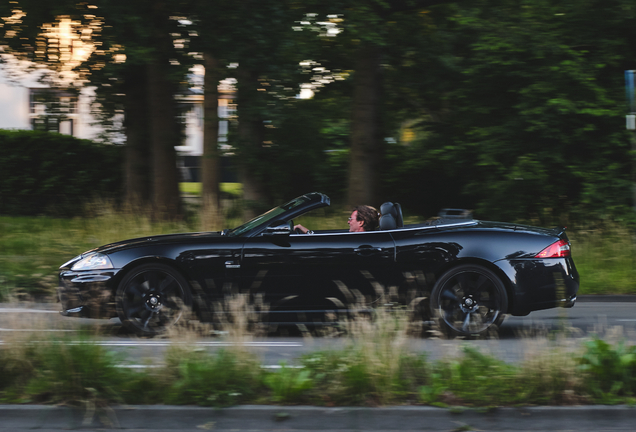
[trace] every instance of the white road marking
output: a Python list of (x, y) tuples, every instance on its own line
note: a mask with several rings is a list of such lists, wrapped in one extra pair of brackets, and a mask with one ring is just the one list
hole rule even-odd
[(14, 329), (0, 328), (0, 332), (75, 332), (78, 330), (64, 329)]
[[(258, 347), (302, 347), (303, 343), (293, 342), (247, 342), (243, 343), (233, 342), (198, 342), (191, 344), (180, 342), (173, 343), (168, 341), (167, 342), (153, 341), (94, 341), (90, 342), (72, 341), (67, 344), (82, 344), (87, 343), (99, 346), (141, 347), (165, 347), (173, 345), (191, 345), (197, 347), (222, 347), (235, 346)], [(0, 345), (4, 345), (4, 341), (0, 340)]]
[[(123, 364), (125, 365), (115, 365), (119, 368), (132, 369), (139, 369), (156, 368), (160, 368), (166, 365), (139, 365), (135, 364), (129, 365)], [(282, 365), (261, 365), (260, 367), (263, 369), (273, 369), (275, 370), (284, 368)], [(286, 365), (285, 368), (296, 369), (301, 369), (305, 367), (301, 365)]]
[(23, 313), (27, 312), (30, 313), (50, 313), (59, 314), (59, 311), (55, 310), (45, 310), (37, 309), (15, 308), (0, 308), (0, 313)]
[[(247, 342), (243, 343), (237, 342), (197, 342), (190, 344), (181, 342), (159, 341), (99, 341), (94, 343), (101, 346), (159, 346), (157, 347), (170, 346), (175, 344), (190, 345), (198, 347), (220, 347), (235, 346), (258, 347), (302, 347), (303, 343), (293, 342)], [(80, 342), (72, 342), (75, 343), (82, 343)]]

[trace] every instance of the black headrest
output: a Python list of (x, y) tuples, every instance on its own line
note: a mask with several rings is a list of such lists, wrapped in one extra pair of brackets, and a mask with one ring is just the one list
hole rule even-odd
[(382, 230), (389, 230), (397, 228), (397, 210), (392, 202), (387, 202), (381, 205), (380, 210), (381, 215), (379, 221), (379, 228)]
[(380, 210), (381, 215), (379, 223), (381, 230), (386, 230), (398, 228), (403, 227), (403, 220), (401, 208), (400, 204), (398, 203), (385, 202), (385, 203), (381, 205)]
[(400, 228), (404, 226), (403, 218), (402, 213), (401, 205), (398, 203), (394, 203), (394, 205), (397, 215), (396, 219), (397, 227)]

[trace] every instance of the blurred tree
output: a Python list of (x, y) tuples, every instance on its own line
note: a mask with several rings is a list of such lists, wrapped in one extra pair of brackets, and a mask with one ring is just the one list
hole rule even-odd
[[(159, 2), (110, 0), (93, 10), (66, 0), (37, 10), (37, 0), (20, 0), (20, 7), (35, 9), (27, 18), (13, 13), (16, 3), (0, 5), (4, 17), (5, 51), (55, 64), (58, 47), (43, 47), (38, 25), (62, 13), (77, 18), (101, 45), (78, 70), (98, 86), (102, 108), (112, 107), (111, 112), (125, 112), (129, 150), (128, 182), (141, 196), (148, 195), (153, 182), (143, 180), (154, 164), (143, 166), (144, 157), (155, 145), (148, 107), (150, 96), (167, 95), (142, 85), (159, 61), (164, 90), (181, 82), (190, 63), (206, 61), (206, 91), (214, 92), (213, 83), (230, 74), (237, 78), (239, 121), (231, 139), (237, 153), (248, 200), (263, 202), (316, 185), (340, 193), (335, 185), (343, 180), (344, 158), (348, 156), (348, 203), (379, 203), (383, 199), (400, 200), (429, 215), (444, 205), (474, 208), (481, 217), (513, 220), (522, 218), (548, 222), (550, 215), (599, 215), (617, 211), (628, 204), (631, 156), (623, 122), (623, 69), (636, 69), (635, 4), (629, 0), (475, 0), (471, 2), (400, 0), (336, 0), (275, 3), (177, 0)], [(216, 160), (216, 96), (207, 96), (206, 162)], [(299, 82), (319, 84), (312, 101), (295, 100)], [(204, 169), (204, 189), (215, 202), (216, 165)], [(171, 35), (172, 45), (161, 39), (158, 34)], [(126, 54), (126, 62), (116, 62), (118, 54)], [(205, 53), (200, 58), (186, 55), (190, 52)], [(343, 146), (347, 134), (351, 146)]]
[[(3, 51), (22, 60), (30, 60), (35, 67), (43, 65), (56, 72), (61, 81), (52, 85), (94, 85), (97, 90), (97, 103), (104, 118), (112, 119), (118, 113), (124, 116), (128, 146), (126, 154), (126, 199), (138, 206), (150, 198), (156, 216), (173, 218), (181, 213), (174, 145), (179, 143), (178, 126), (174, 98), (177, 86), (185, 73), (178, 59), (180, 55), (173, 41), (173, 34), (179, 34), (178, 1), (146, 1), (128, 2), (121, 0), (104, 1), (98, 0), (91, 4), (66, 0), (54, 4), (33, 0), (19, 0), (4, 6), (2, 16), (12, 17), (4, 20), (5, 37)], [(75, 59), (78, 41), (87, 41), (86, 49), (90, 49), (90, 57)], [(64, 29), (69, 35), (45, 32), (66, 21), (72, 23)], [(70, 37), (70, 45), (63, 43), (65, 37)]]
[[(391, 126), (386, 123), (386, 84), (384, 76), (389, 67), (400, 68), (391, 63), (391, 51), (404, 52), (408, 45), (393, 45), (397, 35), (405, 35), (405, 28), (413, 29), (412, 25), (403, 25), (417, 19), (429, 7), (454, 1), (436, 0), (335, 0), (305, 3), (306, 10), (318, 13), (313, 21), (330, 21), (337, 25), (334, 33), (339, 32), (337, 36), (323, 38), (325, 48), (315, 60), (329, 69), (347, 71), (352, 77), (350, 147), (347, 204), (376, 203), (381, 197), (380, 184), (385, 148), (385, 138)], [(407, 41), (409, 36), (402, 36), (402, 42)]]
[[(589, 212), (584, 206), (589, 174), (603, 171), (608, 179), (628, 179), (628, 145), (625, 135), (620, 104), (622, 97), (622, 71), (617, 67), (621, 49), (609, 32), (599, 31), (606, 25), (595, 23), (598, 18), (576, 2), (486, 0), (463, 5), (456, 19), (461, 31), (460, 45), (463, 51), (461, 63), (462, 80), (448, 98), (452, 107), (454, 128), (446, 131), (446, 138), (454, 144), (445, 148), (445, 159), (462, 166), (466, 183), (465, 192), (477, 205), (477, 209), (483, 216), (511, 219), (525, 218), (548, 222), (545, 217), (568, 213), (573, 207)], [(626, 196), (618, 189), (614, 195), (602, 197), (606, 207), (622, 204)], [(609, 7), (603, 10), (619, 20), (621, 15)]]
[(624, 129), (623, 70), (634, 67), (634, 5), (630, 2), (617, 0), (609, 4), (591, 0), (582, 7), (580, 2), (483, 0), (469, 3), (459, 3), (446, 9), (431, 8), (427, 45), (413, 26), (406, 34), (412, 35), (400, 46), (411, 46), (409, 56), (395, 56), (387, 73), (387, 94), (396, 101), (402, 96), (404, 108), (388, 113), (387, 117), (397, 115), (404, 119), (402, 130), (411, 133), (408, 141), (396, 133), (397, 143), (389, 146), (388, 159), (391, 174), (387, 176), (393, 190), (416, 205), (418, 211), (431, 215), (441, 207), (462, 207), (476, 209), (478, 217), (511, 220), (530, 220), (542, 223), (566, 222), (567, 217), (586, 218), (618, 213), (627, 204), (629, 188), (629, 148)]
[[(302, 41), (303, 37), (293, 30), (294, 21), (302, 19), (302, 11), (298, 9), (293, 1), (276, 2), (244, 1), (240, 3), (220, 0), (211, 3), (192, 2), (190, 10), (198, 38), (193, 39), (193, 47), (204, 53), (207, 69), (212, 68), (215, 81), (230, 75), (237, 80), (237, 121), (230, 142), (235, 150), (240, 180), (243, 186), (243, 195), (246, 217), (255, 216), (256, 212), (269, 204), (275, 193), (267, 188), (266, 178), (280, 166), (263, 164), (275, 143), (267, 139), (267, 128), (274, 128), (275, 119), (280, 116), (280, 106), (291, 102), (297, 92), (300, 68), (299, 64), (307, 50)], [(203, 166), (213, 178), (219, 159), (212, 151), (218, 147), (209, 140)], [(210, 199), (215, 200), (219, 193), (211, 189)], [(207, 194), (206, 175), (204, 171), (204, 194)]]
[(175, 97), (187, 75), (189, 68), (194, 62), (179, 46), (178, 40), (188, 31), (180, 21), (182, 6), (181, 2), (172, 0), (158, 1), (143, 0), (134, 2), (119, 0), (95, 0), (95, 13), (103, 17), (104, 27), (97, 43), (104, 47), (105, 57), (93, 56), (87, 66), (91, 67), (90, 83), (97, 87), (99, 108), (106, 117), (123, 114), (125, 125), (127, 150), (126, 173), (126, 200), (134, 205), (144, 204), (149, 197), (156, 216), (171, 218), (179, 216), (182, 211), (179, 194), (175, 147), (181, 140)]

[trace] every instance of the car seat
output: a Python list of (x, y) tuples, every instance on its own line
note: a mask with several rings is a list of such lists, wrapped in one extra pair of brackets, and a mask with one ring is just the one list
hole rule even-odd
[(380, 230), (389, 230), (403, 227), (403, 220), (401, 207), (399, 203), (386, 202), (380, 206), (380, 211), (381, 215), (379, 221), (379, 226)]

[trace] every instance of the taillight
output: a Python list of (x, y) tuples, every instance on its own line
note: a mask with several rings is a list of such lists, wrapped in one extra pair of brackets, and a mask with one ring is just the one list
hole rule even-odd
[(551, 258), (566, 257), (570, 256), (570, 245), (568, 241), (562, 239), (548, 246), (535, 256), (537, 258)]

